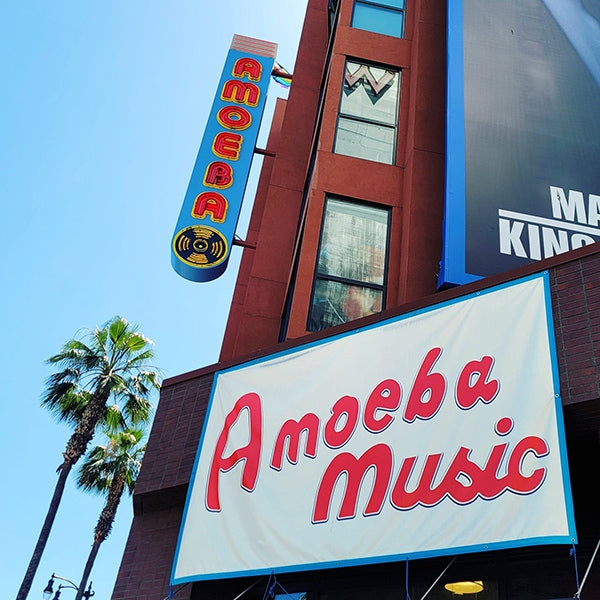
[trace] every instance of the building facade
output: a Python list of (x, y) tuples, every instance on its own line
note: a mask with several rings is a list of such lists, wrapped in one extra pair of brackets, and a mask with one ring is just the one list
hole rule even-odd
[[(361, 597), (440, 599), (459, 594), (443, 587), (448, 581), (482, 581), (482, 589), (466, 598), (541, 600), (572, 597), (581, 587), (581, 598), (600, 597), (600, 564), (593, 561), (599, 535), (595, 479), (599, 455), (600, 408), (600, 245), (594, 243), (462, 285), (440, 285), (440, 262), (443, 253), (446, 164), (451, 148), (446, 148), (447, 84), (447, 3), (440, 0), (340, 1), (309, 0), (288, 101), (278, 100), (268, 140), (237, 281), (218, 363), (165, 380), (134, 498), (134, 519), (112, 598), (118, 600), (263, 598), (307, 595), (310, 600), (350, 600)], [(236, 366), (363, 329), (448, 302), (453, 302), (540, 273), (547, 274), (563, 411), (569, 474), (578, 538), (577, 545), (549, 544), (430, 556), (414, 560), (368, 561), (360, 565), (292, 570), (271, 575), (227, 577), (171, 585), (171, 575), (185, 503), (216, 373)], [(199, 539), (197, 543), (210, 548), (211, 539)]]

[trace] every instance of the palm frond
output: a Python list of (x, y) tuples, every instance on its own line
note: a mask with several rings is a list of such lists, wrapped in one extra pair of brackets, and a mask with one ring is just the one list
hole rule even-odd
[(62, 397), (73, 392), (78, 387), (76, 382), (72, 381), (64, 381), (58, 380), (48, 385), (41, 398), (41, 403), (52, 411), (53, 411), (55, 406), (60, 403)]
[(141, 334), (133, 334), (127, 337), (126, 343), (128, 350), (132, 352), (136, 352), (144, 349), (148, 345), (153, 342)]
[(108, 323), (108, 329), (111, 340), (115, 343), (127, 332), (130, 327), (128, 321), (122, 317), (116, 317)]
[(115, 403), (107, 407), (107, 413), (106, 417), (104, 421), (105, 426), (108, 432), (113, 433), (126, 428), (127, 424), (122, 411), (118, 404)]
[(114, 482), (118, 480), (124, 481), (127, 489), (132, 492), (138, 475), (146, 445), (140, 443), (145, 434), (141, 428), (127, 428), (116, 432), (105, 430), (106, 440), (105, 444), (95, 446), (87, 454), (79, 470), (77, 480), (77, 486), (87, 491), (108, 495)]
[(134, 425), (138, 425), (148, 423), (153, 406), (144, 396), (133, 393), (127, 395), (123, 408), (123, 412), (128, 420)]
[(48, 408), (59, 422), (65, 422), (75, 426), (79, 423), (92, 395), (87, 391), (73, 387), (73, 388), (55, 396), (50, 399), (43, 398), (42, 402), (47, 401)]
[(153, 360), (155, 357), (154, 349), (150, 348), (142, 352), (129, 356), (127, 362), (122, 365), (122, 369), (128, 370), (138, 368), (142, 368), (147, 366), (148, 361)]
[(72, 339), (65, 343), (59, 353), (45, 360), (48, 364), (52, 364), (66, 360), (72, 359), (85, 354), (93, 354), (92, 349), (82, 341), (77, 339)]
[(151, 394), (160, 387), (160, 375), (149, 363), (154, 357), (153, 342), (138, 331), (138, 327), (129, 323), (126, 319), (116, 316), (101, 327), (85, 331), (80, 338), (69, 340), (58, 353), (48, 359), (48, 363), (58, 367), (57, 371), (48, 377), (41, 402), (59, 419), (76, 425), (76, 437), (69, 440), (65, 455), (73, 465), (84, 452), (98, 427), (108, 425), (111, 430), (148, 423), (152, 408), (150, 401)]

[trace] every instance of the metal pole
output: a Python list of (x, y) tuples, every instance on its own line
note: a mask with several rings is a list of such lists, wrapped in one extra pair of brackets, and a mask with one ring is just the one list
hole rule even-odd
[(600, 539), (599, 539), (587, 569), (582, 581), (574, 597), (575, 598), (579, 599), (581, 591), (588, 575), (593, 562), (600, 546)]

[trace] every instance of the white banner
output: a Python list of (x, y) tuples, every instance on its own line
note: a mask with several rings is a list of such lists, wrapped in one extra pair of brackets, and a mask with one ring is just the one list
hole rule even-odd
[(576, 537), (565, 450), (547, 274), (535, 276), (321, 342), (218, 373), (190, 486), (173, 571), (172, 582), (371, 563), (528, 545), (576, 542)]

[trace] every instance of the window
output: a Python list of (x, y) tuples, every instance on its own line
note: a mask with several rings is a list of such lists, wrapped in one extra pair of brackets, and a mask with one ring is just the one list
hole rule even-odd
[(395, 160), (396, 133), (400, 84), (400, 71), (348, 61), (345, 70), (336, 135), (333, 152), (388, 164), (393, 164)]
[(354, 5), (354, 11), (352, 19), (352, 27), (399, 38), (403, 37), (404, 25), (405, 0), (377, 0), (373, 1), (365, 0), (355, 0)]
[(386, 273), (389, 210), (357, 203), (328, 198), (326, 203), (308, 326), (308, 331), (316, 331), (379, 312), (384, 308)]

